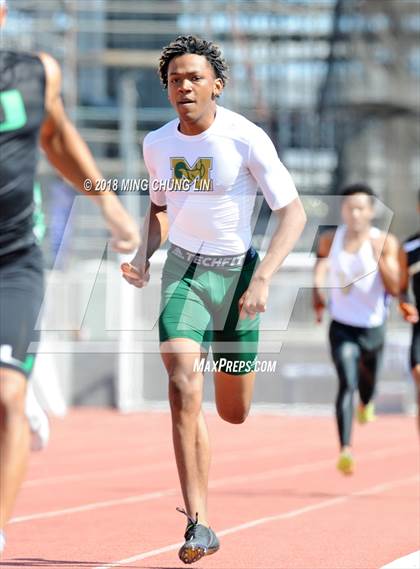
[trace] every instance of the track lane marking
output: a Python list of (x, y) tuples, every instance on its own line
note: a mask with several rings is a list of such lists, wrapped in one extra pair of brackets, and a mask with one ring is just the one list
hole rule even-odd
[[(420, 480), (420, 476), (418, 474), (407, 478), (401, 479), (367, 488), (363, 490), (354, 492), (349, 495), (326, 500), (313, 505), (257, 519), (217, 532), (217, 535), (221, 537), (266, 524), (296, 517), (311, 512), (334, 506), (338, 504), (344, 503), (354, 497), (378, 494), (383, 492), (400, 486), (407, 485)], [(109, 569), (139, 561), (165, 553), (177, 550), (183, 544), (180, 542), (149, 551), (107, 564), (95, 567), (92, 569)]]
[[(178, 487), (148, 493), (110, 500), (95, 502), (62, 509), (18, 516), (11, 519), (8, 524), (13, 524), (46, 519), (123, 505), (143, 502), (162, 498), (179, 494)], [(256, 473), (249, 475), (237, 475), (226, 477), (211, 481), (209, 484), (210, 489), (233, 483), (238, 484), (254, 481), (268, 480), (274, 478), (300, 474), (321, 470), (326, 467), (331, 468), (332, 464), (331, 458), (313, 463), (305, 463), (285, 468), (280, 468)], [(359, 456), (358, 461), (367, 461), (378, 458), (411, 454), (411, 449), (402, 450), (400, 445), (389, 450), (389, 448), (368, 453)], [(397, 448), (398, 452), (391, 452)]]
[(420, 550), (417, 551), (410, 554), (395, 560), (392, 562), (382, 567), (381, 569), (420, 569)]

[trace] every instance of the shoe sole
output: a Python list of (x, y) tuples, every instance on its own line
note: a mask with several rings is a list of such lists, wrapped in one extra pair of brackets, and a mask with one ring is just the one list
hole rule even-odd
[(182, 561), (186, 564), (191, 564), (201, 559), (202, 557), (214, 554), (219, 550), (219, 547), (212, 548), (206, 549), (202, 547), (188, 546), (183, 546), (179, 551), (178, 555), (181, 561)]

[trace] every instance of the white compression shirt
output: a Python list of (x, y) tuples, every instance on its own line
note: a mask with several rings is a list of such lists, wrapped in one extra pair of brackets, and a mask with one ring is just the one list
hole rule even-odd
[[(336, 321), (352, 326), (368, 328), (382, 325), (387, 315), (387, 296), (369, 238), (367, 239), (356, 253), (350, 253), (344, 250), (344, 240), (347, 226), (342, 225), (337, 228), (332, 245), (329, 257), (330, 267), (330, 282), (331, 290), (329, 307), (331, 316)], [(381, 232), (378, 228), (372, 227), (370, 231), (370, 238), (377, 238)]]
[(182, 134), (178, 129), (179, 121), (175, 119), (145, 137), (143, 147), (144, 158), (150, 177), (150, 198), (157, 205), (167, 205), (170, 242), (191, 251), (211, 255), (230, 255), (241, 254), (249, 248), (252, 236), (251, 227), (251, 218), (258, 186), (272, 210), (281, 209), (297, 197), (297, 192), (291, 176), (281, 162), (270, 139), (263, 130), (239, 114), (218, 106), (215, 120), (207, 130), (198, 135), (190, 136)]

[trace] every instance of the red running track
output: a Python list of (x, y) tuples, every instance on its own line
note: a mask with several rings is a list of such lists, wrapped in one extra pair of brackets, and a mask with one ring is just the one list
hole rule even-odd
[[(221, 539), (221, 551), (193, 565), (198, 569), (378, 569), (395, 559), (419, 549), (420, 529), (419, 484), (419, 447), (414, 418), (382, 416), (373, 424), (354, 427), (356, 474), (346, 478), (335, 470), (337, 447), (333, 418), (254, 415), (243, 425), (229, 425), (210, 413), (208, 421), (213, 451), (210, 496), (210, 520)], [(32, 455), (29, 474), (19, 498), (12, 522), (7, 529), (8, 545), (0, 567), (87, 568), (111, 567), (118, 561), (122, 567), (163, 569), (185, 566), (176, 557), (186, 521), (174, 509), (182, 504), (171, 444), (169, 415), (165, 413), (146, 413), (123, 416), (108, 410), (79, 409), (71, 412), (67, 419), (53, 421), (53, 436), (48, 450)]]

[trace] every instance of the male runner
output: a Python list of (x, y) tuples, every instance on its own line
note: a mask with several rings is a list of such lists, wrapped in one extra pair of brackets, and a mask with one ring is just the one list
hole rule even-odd
[[(399, 302), (399, 306), (405, 320), (413, 325), (412, 330), (412, 338), (410, 354), (410, 365), (413, 377), (415, 382), (417, 394), (418, 416), (418, 427), (420, 433), (420, 323), (419, 319), (420, 299), (420, 231), (405, 240), (400, 251), (401, 287)], [(415, 299), (415, 305), (410, 302), (408, 292), (410, 280)], [(419, 191), (417, 209), (420, 214), (420, 193)]]
[[(203, 373), (196, 366), (210, 339), (214, 341), (213, 356), (217, 366), (214, 376), (217, 408), (220, 416), (229, 423), (242, 423), (248, 415), (253, 391), (257, 350), (259, 313), (265, 311), (271, 279), (298, 239), (305, 224), (305, 214), (291, 177), (281, 163), (269, 138), (262, 130), (242, 116), (217, 105), (216, 101), (225, 86), (227, 68), (217, 45), (193, 36), (181, 36), (163, 49), (159, 64), (160, 78), (179, 117), (145, 137), (143, 152), (151, 183), (151, 205), (145, 231), (145, 242), (131, 262), (122, 266), (124, 279), (138, 287), (146, 286), (149, 276), (148, 269), (150, 256), (165, 240), (169, 231), (170, 248), (163, 272), (159, 327), (162, 358), (169, 377), (169, 395), (172, 417), (174, 447), (179, 476), (188, 520), (184, 544), (178, 553), (183, 563), (191, 563), (218, 550), (219, 542), (208, 522), (207, 500), (210, 453), (208, 434), (202, 410)], [(257, 252), (251, 247), (251, 215), (259, 186), (279, 222), (264, 260), (259, 264)]]
[[(65, 113), (60, 93), (61, 77), (59, 64), (48, 54), (36, 55), (0, 50), (0, 327), (0, 551), (4, 549), (5, 541), (3, 530), (9, 517), (25, 472), (29, 447), (29, 430), (25, 412), (25, 397), (28, 377), (32, 369), (35, 355), (27, 352), (29, 344), (39, 340), (39, 333), (34, 329), (43, 297), (42, 256), (33, 232), (33, 218), (34, 206), (33, 191), (39, 141), (51, 164), (82, 193), (84, 180), (89, 179), (94, 187), (101, 175), (87, 147)], [(113, 236), (113, 244), (116, 250), (126, 253), (135, 250), (139, 242), (136, 226), (113, 192), (93, 196)], [(6, 16), (6, 2), (0, 2), (0, 27), (4, 24)]]
[(351, 449), (351, 434), (353, 418), (353, 398), (355, 390), (359, 391), (360, 401), (357, 416), (361, 424), (374, 420), (373, 399), (377, 374), (384, 345), (385, 321), (387, 314), (387, 295), (399, 295), (398, 242), (393, 235), (384, 233), (371, 225), (374, 214), (374, 194), (370, 187), (364, 184), (353, 184), (344, 190), (341, 210), (343, 223), (336, 231), (324, 233), (320, 239), (314, 274), (313, 307), (320, 323), (326, 303), (321, 287), (325, 286), (326, 277), (329, 272), (330, 288), (329, 310), (332, 319), (329, 332), (331, 355), (336, 368), (339, 386), (336, 402), (336, 416), (341, 452), (336, 466), (343, 474), (353, 474), (354, 461)]

